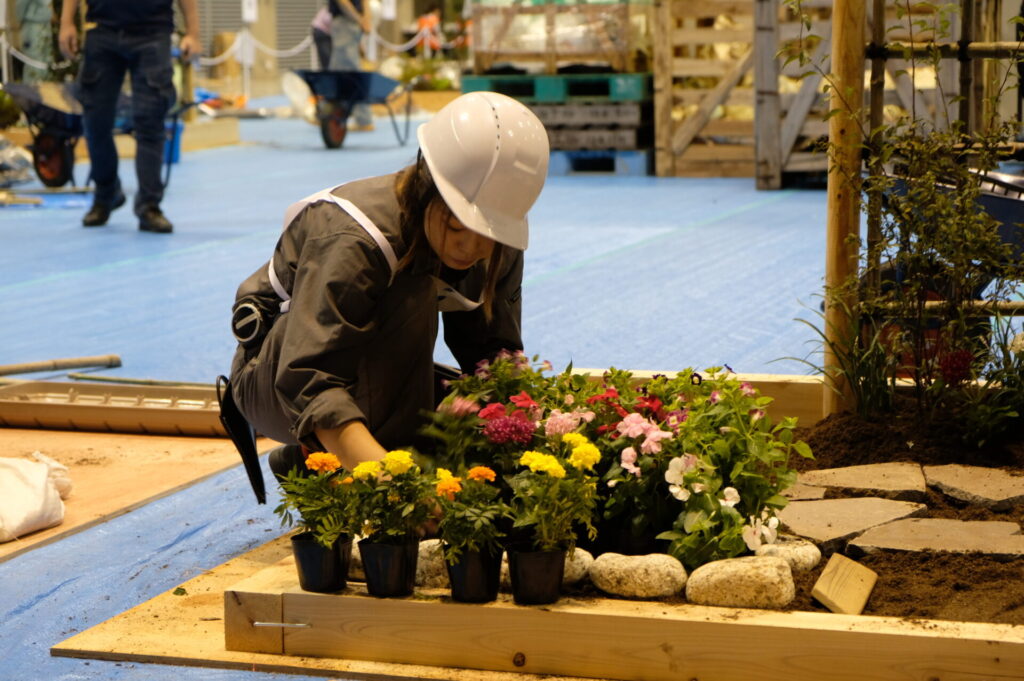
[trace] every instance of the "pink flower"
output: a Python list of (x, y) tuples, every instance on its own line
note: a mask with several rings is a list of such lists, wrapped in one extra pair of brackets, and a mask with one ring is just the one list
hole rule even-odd
[(666, 417), (666, 425), (674, 431), (678, 431), (678, 428), (688, 419), (688, 413), (686, 409), (679, 409), (668, 413)]
[(517, 395), (510, 397), (510, 401), (516, 406), (522, 409), (528, 409), (537, 407), (538, 405), (528, 394), (525, 390)]
[(653, 428), (646, 433), (646, 437), (641, 446), (641, 451), (646, 454), (655, 454), (660, 452), (662, 448), (660, 440), (671, 439), (675, 434), (655, 428)]
[(450, 414), (456, 417), (461, 417), (476, 413), (480, 411), (479, 405), (475, 401), (459, 396), (455, 396), (450, 403), (448, 402), (442, 403), (440, 411)]
[(765, 416), (765, 411), (761, 409), (753, 409), (749, 412), (752, 422), (756, 422)]
[(575, 400), (575, 396), (571, 393), (565, 394), (564, 403), (568, 406), (574, 405)]
[(502, 417), (506, 415), (506, 408), (504, 404), (500, 403), (491, 403), (479, 411), (478, 416), (484, 420), (490, 420), (498, 417)]
[(490, 361), (484, 359), (477, 362), (475, 372), (475, 376), (486, 379), (490, 377)]
[(752, 397), (756, 396), (756, 390), (747, 382), (743, 382), (740, 386), (740, 390), (741, 394), (747, 397)]
[(508, 416), (495, 416), (486, 423), (483, 430), (484, 434), (492, 444), (497, 444), (513, 443), (521, 445), (528, 445), (532, 440), (535, 425), (523, 411), (516, 411)]
[(553, 409), (545, 423), (545, 435), (549, 437), (558, 437), (574, 430), (579, 424), (580, 419), (575, 413), (564, 413), (557, 409)]
[(548, 360), (544, 360), (540, 367), (541, 371), (553, 371), (553, 367), (552, 363)]
[(716, 391), (712, 391), (708, 398), (708, 401), (713, 404), (716, 404), (721, 401), (722, 397), (720, 391), (714, 390)]
[(641, 469), (637, 466), (635, 464), (638, 455), (633, 447), (627, 447), (620, 453), (620, 466), (628, 472), (633, 474), (637, 477), (641, 477)]
[(620, 434), (626, 437), (639, 437), (647, 434), (648, 431), (656, 427), (640, 414), (636, 413), (632, 413), (627, 415), (621, 422), (618, 427)]

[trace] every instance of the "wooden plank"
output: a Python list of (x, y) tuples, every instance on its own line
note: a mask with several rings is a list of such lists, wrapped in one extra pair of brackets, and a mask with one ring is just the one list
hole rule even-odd
[[(783, 123), (781, 133), (781, 162), (784, 167), (788, 161), (799, 133), (802, 131), (808, 115), (818, 99), (818, 92), (822, 77), (819, 71), (803, 79), (800, 89), (787, 111), (786, 117)], [(830, 50), (831, 38), (830, 33), (825, 35), (812, 56), (812, 62), (817, 63)], [(826, 64), (821, 64), (823, 70), (828, 68)]]
[(697, 112), (685, 119), (682, 124), (675, 132), (672, 139), (672, 151), (676, 154), (680, 154), (685, 150), (707, 122), (713, 110), (724, 101), (728, 93), (750, 68), (753, 63), (754, 50), (750, 48), (742, 58), (732, 65), (729, 71), (699, 106)]
[(713, 18), (719, 15), (739, 16), (752, 14), (749, 0), (672, 0), (672, 14), (676, 17), (699, 18)]
[[(705, 88), (687, 88), (685, 89), (676, 89), (673, 93), (673, 98), (676, 104), (686, 105), (698, 105), (712, 90)], [(754, 103), (754, 92), (752, 88), (737, 85), (729, 93), (722, 105), (727, 106), (747, 106), (752, 107)]]
[(671, 63), (671, 75), (676, 78), (717, 77), (728, 77), (736, 66), (731, 62), (723, 62), (716, 59), (702, 58), (674, 58)]
[(653, 72), (655, 149), (654, 158), (655, 174), (660, 177), (671, 176), (673, 168), (673, 156), (671, 148), (671, 138), (673, 123), (672, 112), (674, 104), (673, 97), (673, 83), (671, 69), (673, 50), (669, 35), (669, 28), (673, 22), (671, 16), (672, 0), (658, 0), (655, 7), (655, 20), (653, 30)]
[(726, 177), (738, 177), (753, 178), (755, 173), (755, 165), (753, 158), (745, 162), (687, 161), (684, 156), (675, 160), (673, 176), (678, 177), (699, 177), (703, 178)]
[(868, 568), (838, 553), (834, 552), (812, 589), (811, 595), (833, 612), (858, 616), (863, 610), (878, 578), (877, 574)]
[(697, 28), (678, 28), (671, 32), (671, 40), (675, 45), (690, 44), (708, 45), (726, 43), (750, 43), (753, 37), (752, 26), (743, 28), (732, 28), (716, 29), (711, 27)]
[(282, 592), (276, 588), (278, 584), (289, 581), (289, 575), (279, 574), (285, 570), (293, 576), (296, 570), (293, 558), (285, 558), (268, 568), (260, 571), (224, 591), (224, 615), (225, 647), (229, 650), (280, 654), (284, 652), (283, 639), (284, 628), (274, 625), (284, 623)]
[(756, 29), (753, 50), (760, 57), (756, 60), (754, 81), (756, 92), (755, 143), (756, 187), (762, 190), (781, 189), (781, 176), (785, 147), (780, 145), (779, 127), (781, 114), (779, 91), (779, 64), (775, 52), (778, 46), (778, 8), (775, 0), (755, 0), (755, 13)]
[[(36, 532), (0, 545), (0, 563), (27, 551), (53, 542), (116, 517), (155, 500), (169, 495), (239, 464), (240, 459), (231, 441), (225, 438), (209, 438), (0, 428), (0, 450), (5, 456), (28, 457), (36, 449), (68, 467), (73, 489), (65, 504), (65, 518), (61, 525)], [(261, 452), (274, 445), (271, 441), (260, 441)], [(249, 485), (242, 474), (238, 484)]]

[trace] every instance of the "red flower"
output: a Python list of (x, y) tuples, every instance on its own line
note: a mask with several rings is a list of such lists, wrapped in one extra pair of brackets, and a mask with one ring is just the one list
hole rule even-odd
[(525, 412), (516, 410), (509, 416), (501, 415), (497, 416), (488, 421), (484, 426), (483, 432), (490, 442), (495, 444), (514, 443), (520, 445), (527, 445), (532, 441), (535, 425), (533, 421), (529, 419)]
[(973, 359), (973, 355), (968, 349), (958, 349), (940, 356), (939, 361), (939, 369), (943, 378), (948, 384), (953, 385), (960, 383), (966, 380), (970, 377), (970, 370)]
[(603, 401), (609, 401), (619, 397), (619, 394), (614, 387), (606, 389), (604, 393), (587, 398), (587, 404), (593, 404)]
[(539, 405), (529, 396), (525, 390), (517, 395), (510, 397), (510, 401), (516, 406), (522, 409), (536, 408)]
[(637, 402), (636, 406), (638, 410), (644, 409), (648, 410), (659, 420), (664, 420), (665, 416), (663, 409), (663, 403), (659, 398), (650, 396), (642, 396)]
[(478, 412), (478, 417), (484, 420), (490, 420), (498, 417), (502, 417), (506, 415), (506, 408), (504, 404), (500, 403), (491, 403)]

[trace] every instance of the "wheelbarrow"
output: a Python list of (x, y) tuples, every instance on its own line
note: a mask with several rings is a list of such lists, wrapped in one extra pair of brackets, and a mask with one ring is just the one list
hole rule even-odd
[(347, 120), (354, 106), (361, 103), (380, 104), (386, 107), (399, 145), (404, 146), (408, 140), (412, 99), (407, 97), (404, 108), (404, 125), (400, 128), (393, 105), (404, 94), (409, 92), (411, 85), (404, 85), (395, 80), (373, 72), (351, 71), (335, 71), (295, 70), (306, 83), (316, 98), (316, 114), (325, 146), (330, 149), (341, 148), (347, 133)]
[(82, 112), (81, 104), (72, 91), (72, 85), (53, 83), (26, 84), (18, 83), (7, 83), (2, 86), (26, 116), (32, 138), (31, 151), (34, 169), (44, 185), (48, 187), (60, 187), (72, 181), (77, 140), (83, 135)]

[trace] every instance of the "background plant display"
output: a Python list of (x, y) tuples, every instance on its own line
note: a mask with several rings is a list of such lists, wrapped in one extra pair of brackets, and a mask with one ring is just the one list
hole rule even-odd
[[(772, 398), (760, 396), (751, 386), (740, 382), (726, 369), (713, 368), (702, 374), (689, 370), (639, 383), (629, 372), (611, 369), (598, 381), (570, 370), (549, 376), (550, 365), (527, 359), (522, 353), (505, 353), (490, 363), (481, 363), (474, 375), (452, 381), (450, 394), (432, 417), (426, 432), (438, 439), (438, 463), (491, 465), (508, 477), (512, 493), (526, 472), (516, 474), (516, 464), (559, 467), (568, 475), (566, 441), (579, 436), (597, 452), (594, 520), (599, 536), (624, 528), (629, 535), (659, 536), (668, 542), (667, 550), (691, 568), (710, 560), (738, 555), (774, 538), (774, 511), (786, 505), (780, 493), (796, 479), (787, 463), (791, 454), (810, 456), (810, 448), (793, 438), (794, 419), (772, 424), (765, 411)], [(541, 480), (545, 472), (531, 469), (532, 479)], [(611, 551), (622, 548), (613, 544), (599, 547)]]

